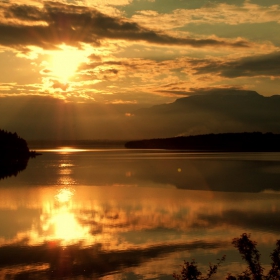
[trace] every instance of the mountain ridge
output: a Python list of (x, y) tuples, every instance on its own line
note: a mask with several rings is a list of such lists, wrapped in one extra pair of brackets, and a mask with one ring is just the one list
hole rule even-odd
[[(177, 99), (171, 103), (162, 104), (136, 110), (134, 114), (140, 128), (150, 132), (150, 138), (161, 137), (172, 137), (182, 135), (235, 132), (241, 132), (245, 131), (250, 132), (259, 131), (264, 133), (268, 131), (275, 133), (280, 133), (280, 100), (279, 96), (266, 97), (261, 95), (254, 91), (239, 91), (224, 92), (220, 91), (217, 93), (194, 95)], [(141, 124), (141, 119), (146, 125)]]

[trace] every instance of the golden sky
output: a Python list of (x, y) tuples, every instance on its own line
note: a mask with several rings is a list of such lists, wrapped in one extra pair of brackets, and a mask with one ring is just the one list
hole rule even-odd
[[(278, 35), (280, 30), (280, 6), (278, 0), (223, 0), (214, 1), (200, 0), (195, 1), (143, 0), (62, 0), (58, 1), (18, 0), (0, 1), (0, 96), (2, 100), (13, 97), (13, 103), (22, 104), (22, 98), (28, 103), (26, 97), (54, 98), (68, 102), (112, 104), (124, 104), (138, 107), (171, 102), (178, 98), (192, 95), (211, 89), (230, 89), (253, 90), (265, 96), (279, 95), (280, 55), (280, 40)], [(9, 129), (8, 125), (0, 123), (1, 127)]]

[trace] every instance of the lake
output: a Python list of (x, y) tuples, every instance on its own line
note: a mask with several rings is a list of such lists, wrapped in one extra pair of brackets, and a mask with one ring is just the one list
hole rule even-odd
[(280, 238), (280, 153), (192, 153), (177, 151), (109, 149), (76, 149), (64, 147), (51, 149), (37, 149), (42, 155), (29, 160), (27, 168), (16, 176), (0, 180), (0, 279), (163, 279), (173, 279), (172, 272), (179, 272), (184, 260), (188, 261), (195, 260), (203, 272), (207, 271), (209, 262), (214, 263), (225, 254), (226, 260), (219, 269), (216, 279), (224, 279), (228, 272), (237, 273), (246, 267), (237, 250), (231, 243), (233, 238), (238, 237), (243, 233), (250, 233), (253, 240), (257, 241), (262, 256), (261, 260), (265, 268), (269, 268), (270, 260), (269, 255), (275, 247), (276, 240)]

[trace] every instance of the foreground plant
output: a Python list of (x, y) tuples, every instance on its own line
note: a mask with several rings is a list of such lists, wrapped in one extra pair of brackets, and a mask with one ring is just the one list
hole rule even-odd
[(210, 263), (208, 272), (206, 276), (202, 276), (202, 273), (198, 270), (196, 262), (193, 260), (192, 262), (188, 262), (184, 261), (184, 265), (182, 267), (180, 274), (178, 274), (174, 273), (173, 276), (176, 280), (207, 280), (211, 278), (213, 274), (215, 274), (216, 273), (218, 268), (225, 259), (225, 256), (224, 256), (220, 259), (219, 259), (217, 264), (213, 265), (211, 265)]
[[(246, 262), (248, 266), (246, 270), (237, 276), (233, 276), (229, 273), (225, 280), (280, 280), (280, 239), (276, 243), (276, 247), (270, 255), (272, 261), (271, 268), (268, 273), (264, 276), (264, 269), (260, 262), (260, 254), (256, 247), (257, 243), (251, 240), (249, 234), (244, 233), (238, 238), (233, 239), (232, 243), (238, 250), (242, 257)], [(220, 259), (218, 259), (218, 263), (214, 265), (209, 264), (209, 269), (207, 275), (203, 276), (201, 271), (199, 270), (195, 261), (189, 262), (184, 261), (181, 272), (178, 274), (174, 272), (173, 277), (177, 280), (208, 280), (217, 272), (218, 268), (225, 259), (225, 255)]]

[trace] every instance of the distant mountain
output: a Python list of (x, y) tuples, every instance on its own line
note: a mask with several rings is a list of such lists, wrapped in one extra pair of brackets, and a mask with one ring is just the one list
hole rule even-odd
[(172, 103), (153, 106), (149, 108), (145, 108), (135, 111), (135, 115), (136, 127), (143, 131), (142, 135), (150, 135), (149, 138), (160, 137), (169, 137), (183, 135), (189, 135), (215, 133), (254, 131), (280, 133), (280, 96), (265, 97), (254, 91), (230, 90), (213, 90), (203, 93), (178, 99)]
[[(17, 102), (11, 97), (2, 97), (0, 104), (0, 128), (15, 131), (29, 140), (50, 140), (54, 141), (94, 139), (127, 140), (151, 138), (166, 138), (171, 137), (214, 133), (241, 132), (250, 132), (259, 131), (263, 133), (272, 132), (276, 134), (280, 133), (280, 95), (265, 97), (254, 91), (250, 91), (230, 89), (212, 89), (193, 93), (191, 96), (178, 99), (171, 103), (162, 104), (153, 106), (147, 105), (145, 109), (143, 104), (106, 104), (90, 101), (84, 103), (70, 102), (42, 96), (22, 96), (17, 98)], [(149, 105), (149, 94), (145, 103)]]

